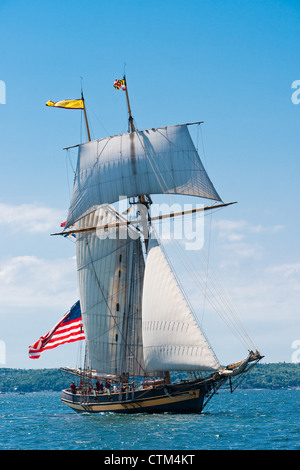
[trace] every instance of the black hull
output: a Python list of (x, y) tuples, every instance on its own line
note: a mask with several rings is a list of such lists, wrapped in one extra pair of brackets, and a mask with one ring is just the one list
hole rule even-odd
[(162, 413), (166, 412), (177, 413), (201, 413), (205, 397), (210, 393), (213, 386), (213, 381), (198, 381), (175, 385), (160, 386), (153, 388), (125, 392), (121, 393), (101, 394), (82, 394), (78, 392), (74, 394), (69, 390), (62, 390), (61, 399), (63, 403), (71, 407), (75, 412), (84, 412), (99, 413), (103, 412), (126, 413)]

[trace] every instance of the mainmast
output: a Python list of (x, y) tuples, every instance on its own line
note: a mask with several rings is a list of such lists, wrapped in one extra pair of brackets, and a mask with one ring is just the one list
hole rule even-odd
[[(129, 124), (128, 128), (129, 126), (128, 132), (132, 133), (136, 131), (135, 126), (133, 120), (130, 104), (129, 98), (128, 89), (126, 78), (126, 77), (125, 73), (123, 77), (125, 88), (128, 111), (129, 119), (128, 117)], [(147, 210), (147, 218), (149, 222), (150, 220), (149, 207), (149, 204), (151, 204), (151, 199), (149, 195), (147, 195), (147, 200), (145, 195), (141, 195), (138, 199), (138, 204), (141, 204), (145, 206)], [(148, 249), (149, 237), (149, 229), (147, 226), (147, 234), (144, 233), (144, 239), (146, 251), (146, 253)]]
[[(147, 233), (143, 231), (146, 254), (148, 252), (149, 242), (149, 226), (151, 223), (151, 219), (149, 211), (149, 206), (152, 202), (149, 195), (140, 195), (138, 199), (138, 204), (142, 205), (146, 208), (147, 212), (147, 222), (146, 224), (142, 222), (143, 227), (147, 226), (146, 227)], [(124, 80), (126, 95), (128, 109), (130, 133), (132, 133), (136, 131), (133, 121), (129, 99), (128, 90), (125, 73), (124, 76)], [(171, 384), (171, 379), (169, 370), (164, 370), (164, 379), (166, 384)], [(146, 215), (146, 211), (143, 210), (142, 217)]]

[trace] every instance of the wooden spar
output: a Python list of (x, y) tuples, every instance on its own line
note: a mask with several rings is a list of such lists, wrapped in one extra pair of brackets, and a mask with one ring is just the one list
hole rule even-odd
[[(196, 121), (198, 122), (184, 123), (178, 124), (178, 126), (180, 126), (187, 125), (185, 126), (194, 125), (199, 125), (205, 121)], [(65, 147), (64, 146), (63, 150), (67, 150), (75, 148), (80, 146), (82, 144), (76, 144), (71, 146)], [(104, 140), (102, 139), (97, 139), (97, 141)], [(112, 135), (114, 136), (109, 136), (112, 137), (116, 137), (116, 135)], [(165, 127), (167, 126), (163, 126), (161, 127)], [(146, 130), (147, 132), (147, 129)]]
[(223, 203), (218, 205), (208, 206), (201, 208), (196, 208), (184, 211), (174, 213), (166, 214), (151, 218), (151, 221), (156, 220), (160, 220), (166, 218), (170, 218), (178, 216), (193, 214), (197, 212), (204, 211), (212, 209), (215, 209), (230, 205), (237, 203), (238, 202), (232, 202), (228, 203)]
[[(76, 233), (92, 231), (99, 230), (105, 230), (111, 228), (116, 228), (122, 226), (130, 226), (128, 225), (134, 226), (139, 224), (142, 220), (135, 220), (133, 221), (125, 221), (102, 225), (103, 226), (96, 226), (88, 227), (66, 231), (51, 234), (51, 236), (60, 235), (66, 235)], [(165, 214), (151, 218), (150, 221), (163, 220), (161, 219), (170, 218), (197, 213), (198, 212), (216, 209), (227, 206), (237, 203), (238, 202), (232, 202), (228, 203), (224, 203), (216, 205), (211, 206), (207, 206), (199, 208), (189, 209), (191, 210), (177, 212), (175, 213)]]
[(130, 131), (133, 132), (135, 131), (135, 128), (133, 123), (133, 119), (132, 117), (130, 104), (129, 100), (128, 89), (126, 80), (126, 76), (124, 74), (124, 78), (125, 88), (127, 102), (129, 117)]
[(83, 92), (81, 92), (83, 104), (83, 107), (85, 119), (86, 126), (88, 138), (89, 141), (91, 141), (91, 138), (89, 128), (87, 117), (86, 109), (85, 106), (85, 102), (83, 94)]

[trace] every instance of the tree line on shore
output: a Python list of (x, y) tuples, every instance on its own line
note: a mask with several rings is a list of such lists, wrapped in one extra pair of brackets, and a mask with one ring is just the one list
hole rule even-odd
[[(22, 369), (0, 368), (0, 392), (27, 392), (50, 391), (59, 391), (69, 387), (74, 377), (69, 374), (58, 369)], [(274, 363), (266, 364), (260, 363), (255, 366), (243, 379), (238, 388), (266, 388), (270, 389), (291, 388), (300, 388), (300, 363)]]

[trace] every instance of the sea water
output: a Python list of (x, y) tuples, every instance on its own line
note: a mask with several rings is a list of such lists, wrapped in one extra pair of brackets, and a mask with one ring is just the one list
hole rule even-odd
[(5, 393), (0, 395), (0, 450), (94, 450), (113, 451), (156, 450), (183, 451), (190, 455), (192, 451), (207, 450), (300, 450), (300, 390), (243, 390), (239, 389), (232, 394), (226, 390), (213, 397), (202, 414), (144, 414), (128, 415), (104, 413), (98, 414), (82, 413), (78, 414), (60, 402), (60, 393), (46, 392), (20, 394), (16, 393)]

